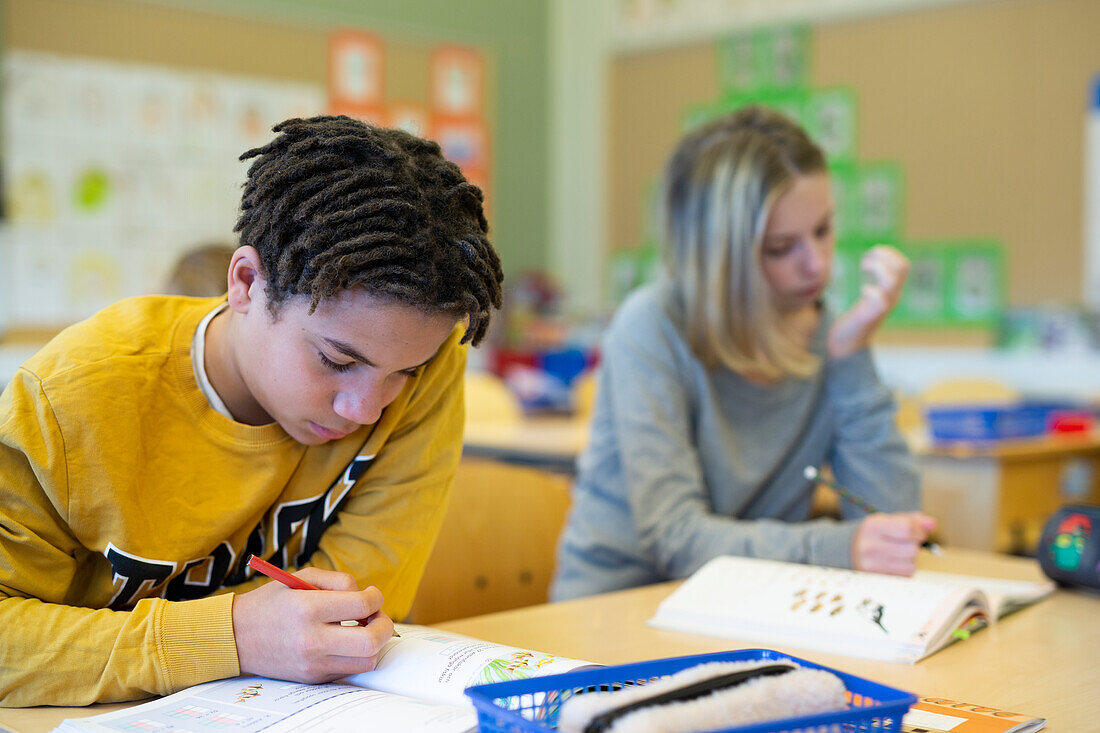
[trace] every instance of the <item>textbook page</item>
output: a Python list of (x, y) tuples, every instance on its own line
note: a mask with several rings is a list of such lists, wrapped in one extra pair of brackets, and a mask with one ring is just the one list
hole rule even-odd
[(855, 571), (730, 556), (712, 559), (660, 604), (649, 624), (656, 627), (891, 661), (914, 662), (951, 642), (954, 629), (980, 627), (988, 615), (989, 601), (982, 591), (973, 587)]
[(428, 733), (464, 733), (477, 729), (477, 717), (472, 706), (439, 704), (338, 683), (312, 685), (253, 677), (239, 677), (202, 684), (154, 701), (93, 717), (65, 720), (54, 733), (161, 731), (168, 733), (184, 731), (222, 731), (226, 733), (338, 733), (365, 730), (398, 730), (421, 731)]
[(919, 570), (912, 576), (919, 580), (925, 580), (942, 584), (951, 584), (982, 589), (989, 600), (993, 617), (999, 618), (1040, 600), (1051, 594), (1056, 588), (1054, 581), (1032, 581), (1003, 579)]
[(432, 733), (463, 733), (477, 728), (475, 708), (464, 694), (466, 686), (560, 673), (595, 665), (585, 662), (487, 642), (422, 626), (395, 624), (400, 636), (390, 640), (380, 653), (376, 669), (330, 684), (312, 685), (253, 677), (241, 677), (202, 684), (152, 702), (89, 718), (66, 720), (56, 731), (118, 731), (155, 730), (164, 732), (221, 730), (231, 733), (286, 732), (331, 733), (365, 730), (405, 730)]
[(381, 652), (375, 670), (345, 678), (348, 683), (373, 689), (425, 698), (434, 701), (461, 705), (470, 703), (464, 694), (465, 688), (474, 685), (562, 673), (593, 665), (587, 662), (501, 645), (422, 626), (394, 624), (401, 637), (392, 639)]

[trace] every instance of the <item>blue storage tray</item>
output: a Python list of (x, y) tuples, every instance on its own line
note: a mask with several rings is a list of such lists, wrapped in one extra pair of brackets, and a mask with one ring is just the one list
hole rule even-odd
[(925, 412), (933, 441), (991, 441), (1042, 436), (1047, 432), (1052, 413), (1066, 406), (1062, 405), (1025, 403), (1020, 405), (1000, 406), (931, 407)]
[(849, 706), (847, 710), (770, 721), (721, 729), (712, 733), (803, 733), (885, 731), (900, 733), (902, 717), (917, 700), (915, 695), (870, 681), (789, 655), (767, 649), (747, 649), (648, 661), (548, 676), (474, 686), (465, 690), (478, 712), (479, 730), (483, 733), (506, 733), (555, 731), (561, 704), (572, 695), (616, 689), (624, 686), (643, 685), (697, 664), (718, 661), (792, 661), (804, 667), (824, 670), (839, 676), (847, 689)]

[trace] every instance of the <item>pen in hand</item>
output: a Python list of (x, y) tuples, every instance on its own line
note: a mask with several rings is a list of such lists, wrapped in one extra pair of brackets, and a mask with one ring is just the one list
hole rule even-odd
[[(299, 590), (322, 590), (315, 586), (293, 575), (253, 554), (248, 557), (247, 565), (258, 572), (292, 589)], [(401, 637), (395, 628), (393, 637)], [(352, 622), (352, 623), (366, 625), (361, 622)]]
[[(823, 476), (815, 466), (806, 466), (803, 472), (806, 479), (819, 482), (834, 490), (843, 499), (870, 514), (880, 512), (875, 507), (835, 482)], [(926, 539), (920, 546), (938, 556), (942, 554), (942, 549), (939, 544)]]

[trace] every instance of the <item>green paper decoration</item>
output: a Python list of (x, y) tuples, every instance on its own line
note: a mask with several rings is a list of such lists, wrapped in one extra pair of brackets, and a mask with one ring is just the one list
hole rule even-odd
[(897, 240), (904, 231), (904, 203), (905, 199), (904, 176), (900, 165), (893, 162), (859, 163), (856, 168), (856, 209), (855, 228), (862, 237), (873, 239)]
[(765, 79), (773, 89), (788, 89), (805, 87), (808, 83), (809, 58), (811, 33), (809, 26), (782, 26), (761, 31), (758, 35), (758, 43), (766, 49), (763, 54), (765, 69)]
[(804, 123), (806, 130), (822, 149), (829, 160), (837, 163), (851, 161), (856, 155), (857, 128), (856, 97), (855, 92), (848, 88), (839, 87), (828, 89), (810, 91), (807, 96)]
[(767, 90), (787, 90), (805, 87), (808, 81), (809, 49), (811, 35), (809, 26), (783, 26), (767, 28), (733, 35), (719, 42), (717, 55), (719, 88), (723, 93), (752, 94)]
[(943, 326), (951, 323), (948, 307), (948, 278), (949, 260), (946, 248), (934, 244), (926, 243), (922, 245), (907, 245), (901, 248), (910, 261), (910, 272), (899, 303), (887, 321), (892, 325), (931, 326)]
[(1005, 308), (1005, 267), (1003, 246), (993, 241), (958, 242), (950, 251), (949, 313), (952, 320), (958, 323), (987, 325), (994, 323)]
[(752, 93), (764, 86), (763, 79), (764, 75), (763, 66), (754, 37), (750, 32), (729, 37), (719, 42), (717, 55), (719, 88), (722, 92), (741, 93)]
[(929, 327), (990, 326), (998, 320), (1005, 307), (1005, 274), (1003, 245), (987, 240), (967, 240), (897, 244), (889, 240), (857, 238), (846, 238), (837, 241), (832, 280), (826, 292), (826, 301), (835, 314), (843, 313), (859, 298), (861, 286), (868, 280), (858, 267), (864, 253), (877, 244), (890, 244), (898, 248), (910, 260), (910, 271), (900, 301), (886, 321), (892, 326)]

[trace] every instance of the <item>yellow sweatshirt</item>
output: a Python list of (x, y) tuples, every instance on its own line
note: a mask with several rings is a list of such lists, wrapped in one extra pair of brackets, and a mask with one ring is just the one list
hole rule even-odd
[(194, 378), (189, 349), (197, 325), (219, 300), (152, 296), (125, 300), (64, 331), (21, 367), (0, 398), (0, 706), (76, 705), (168, 694), (190, 685), (239, 673), (231, 616), (232, 592), (244, 592), (268, 581), (242, 564), (252, 552), (292, 571), (304, 565), (347, 572), (383, 592), (386, 613), (398, 620), (407, 614), (442, 519), (461, 448), (463, 413), (462, 389), (466, 352), (458, 327), (377, 421), (338, 441), (308, 447), (294, 441), (278, 425), (250, 426), (231, 421), (211, 408)]

